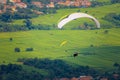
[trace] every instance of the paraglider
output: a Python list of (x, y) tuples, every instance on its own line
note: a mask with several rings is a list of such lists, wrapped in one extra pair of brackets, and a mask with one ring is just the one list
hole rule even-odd
[(58, 28), (60, 28), (61, 29), (64, 25), (73, 20), (80, 18), (89, 18), (93, 20), (96, 24), (96, 27), (99, 28), (100, 28), (100, 24), (98, 20), (92, 16), (85, 13), (73, 13), (69, 15), (65, 18), (61, 20), (58, 24)]
[(60, 47), (66, 44), (67, 42), (68, 41), (63, 41), (60, 45)]

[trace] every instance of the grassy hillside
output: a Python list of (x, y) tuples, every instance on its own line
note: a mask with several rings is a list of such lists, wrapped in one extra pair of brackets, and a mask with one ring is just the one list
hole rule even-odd
[[(110, 0), (95, 0), (95, 1), (98, 1), (98, 2), (110, 2)], [(94, 1), (94, 0), (93, 0)]]
[[(103, 17), (109, 13), (120, 13), (120, 9), (119, 11), (120, 5), (118, 4), (113, 4), (111, 5), (107, 5), (99, 7), (91, 8), (81, 8), (67, 9), (63, 9), (57, 10), (57, 12), (58, 13), (54, 14), (40, 15), (39, 17), (35, 18), (32, 19), (33, 26), (34, 25), (39, 25), (37, 24), (48, 25), (52, 25), (50, 26), (55, 25), (57, 25), (61, 18), (69, 14), (76, 12), (80, 10), (80, 12), (86, 12), (87, 10), (87, 13), (93, 16), (99, 20), (101, 24), (102, 28), (104, 24), (105, 25), (109, 25), (114, 26), (113, 24), (102, 19)], [(84, 18), (82, 19), (78, 19), (74, 21), (71, 21), (73, 22), (67, 24), (66, 26), (65, 24), (65, 28), (76, 27), (80, 25), (83, 25), (84, 22), (88, 22), (86, 23), (95, 25), (93, 21), (89, 19)], [(23, 25), (23, 20), (17, 20), (12, 24), (18, 24)]]
[[(64, 60), (70, 63), (84, 65), (88, 65), (94, 67), (107, 69), (111, 69), (113, 65), (113, 63), (117, 62), (120, 63), (120, 30), (119, 28), (117, 29), (109, 29), (107, 34), (104, 33), (105, 30), (104, 29), (96, 30), (62, 30), (38, 31), (34, 31), (18, 32), (14, 32), (0, 33), (0, 64), (5, 63), (18, 63), (16, 62), (18, 58), (32, 58), (36, 57), (41, 58), (60, 59)], [(80, 53), (77, 58), (72, 57), (75, 51)], [(30, 52), (25, 51), (26, 48), (30, 48), (31, 47), (35, 50)], [(13, 50), (17, 47), (21, 49), (21, 52), (16, 52)], [(59, 45), (64, 41), (67, 41), (67, 43), (62, 46)], [(13, 38), (13, 41), (10, 41), (9, 38)], [(89, 47), (92, 45), (93, 45), (93, 47)]]

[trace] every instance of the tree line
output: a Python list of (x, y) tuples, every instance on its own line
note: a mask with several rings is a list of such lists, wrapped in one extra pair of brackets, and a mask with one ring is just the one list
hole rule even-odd
[(106, 15), (103, 19), (108, 21), (115, 25), (115, 26), (120, 27), (120, 14), (118, 13), (110, 13)]
[(36, 71), (30, 71), (30, 72), (24, 69), (23, 68), (21, 65), (13, 64), (9, 64), (7, 65), (0, 65), (0, 80), (43, 80), (44, 76), (40, 73)]
[(33, 58), (35, 59), (29, 58), (31, 59), (20, 59), (17, 61), (22, 62), (23, 62), (24, 65), (32, 66), (39, 69), (44, 69), (48, 71), (49, 73), (48, 78), (51, 78), (49, 79), (53, 80), (53, 78), (58, 78), (69, 77), (67, 78), (75, 77), (79, 77), (81, 75), (90, 75), (95, 76), (97, 73), (97, 71), (93, 69), (88, 66), (80, 66), (78, 65), (74, 66), (74, 67), (64, 61), (58, 59), (52, 60), (46, 58), (44, 59)]
[[(102, 78), (108, 78), (108, 80), (120, 80), (120, 64), (118, 63), (114, 63), (113, 66), (118, 67), (119, 67), (119, 68), (115, 73), (115, 71), (111, 72), (105, 72), (94, 69), (88, 66), (82, 66), (74, 64), (66, 63), (65, 61), (57, 59), (53, 60), (51, 60), (47, 58), (43, 59), (35, 58), (31, 58), (27, 59), (23, 58), (22, 59), (18, 59), (18, 62), (22, 62), (23, 64), (24, 65), (12, 64), (6, 64), (8, 65), (1, 64), (0, 67), (0, 80), (54, 80), (56, 78), (59, 80), (61, 78), (67, 77), (68, 78), (77, 77), (85, 75), (88, 76), (86, 75), (92, 76), (94, 80), (100, 80)], [(38, 71), (38, 69), (46, 71), (49, 74), (42, 74), (42, 73)], [(37, 69), (28, 70), (25, 68), (23, 67), (27, 67), (25, 66), (30, 67), (36, 68)], [(112, 75), (117, 74), (119, 75), (119, 76), (115, 77)]]

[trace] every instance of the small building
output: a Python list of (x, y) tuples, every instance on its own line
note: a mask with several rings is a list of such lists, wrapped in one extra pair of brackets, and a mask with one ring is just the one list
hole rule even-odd
[(69, 80), (78, 80), (80, 79), (74, 77)]
[(62, 79), (58, 79), (61, 80), (71, 80), (68, 78), (60, 78)]
[(102, 78), (99, 80), (108, 80), (108, 78)]
[(37, 7), (42, 8), (44, 7), (44, 4), (40, 3), (42, 2), (36, 1), (32, 1), (31, 3)]
[(58, 2), (57, 4), (66, 6), (70, 6), (71, 1), (69, 0), (64, 1), (66, 2), (62, 1)]
[(34, 13), (40, 15), (44, 14), (45, 13), (35, 10), (33, 10)]
[(81, 77), (77, 80), (93, 80), (93, 77), (91, 76), (79, 76)]
[(10, 2), (16, 3), (20, 3), (22, 1), (20, 0), (10, 0)]
[(91, 2), (88, 0), (66, 0), (65, 2), (63, 1), (58, 2), (59, 5), (70, 6), (74, 6), (78, 7), (82, 6), (87, 7), (91, 6)]
[(20, 3), (15, 3), (15, 6), (21, 8), (27, 8), (27, 4), (26, 4), (22, 2), (18, 2)]
[(7, 0), (0, 0), (0, 4), (6, 4), (7, 2)]
[(54, 2), (49, 2), (51, 3), (46, 6), (49, 8), (54, 8), (55, 7)]

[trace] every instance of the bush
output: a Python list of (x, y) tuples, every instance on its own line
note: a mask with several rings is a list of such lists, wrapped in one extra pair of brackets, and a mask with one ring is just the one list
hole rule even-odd
[(116, 3), (120, 3), (120, 0), (111, 0), (112, 5), (113, 4)]
[(33, 51), (33, 48), (26, 48), (26, 51)]
[(120, 26), (120, 14), (114, 13), (110, 13), (106, 15), (103, 19), (109, 22), (110, 22), (116, 26)]
[(18, 49), (17, 47), (13, 50), (16, 52), (20, 52), (21, 51), (19, 47)]
[(13, 38), (9, 38), (10, 41), (13, 41)]
[(90, 47), (94, 47), (93, 43), (92, 45), (91, 43)]
[(106, 30), (105, 29), (104, 34), (108, 34), (108, 32), (110, 31)]

